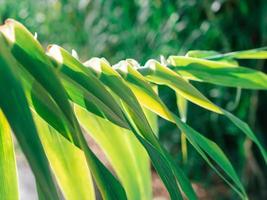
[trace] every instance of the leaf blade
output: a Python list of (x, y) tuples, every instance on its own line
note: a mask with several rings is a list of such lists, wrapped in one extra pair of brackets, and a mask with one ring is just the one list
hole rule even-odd
[(65, 198), (68, 200), (85, 199), (90, 200), (94, 200), (95, 198), (94, 188), (89, 169), (87, 165), (85, 155), (81, 150), (71, 143), (54, 129), (48, 125), (45, 121), (35, 114), (34, 117), (40, 138), (54, 174), (58, 183), (61, 188)]
[(13, 142), (11, 134), (11, 130), (7, 121), (2, 111), (0, 109), (0, 178), (1, 182), (2, 180), (2, 185), (0, 188), (0, 199), (11, 199), (18, 200), (19, 198), (18, 186), (17, 173), (15, 155)]
[(42, 192), (45, 194), (47, 199), (59, 199), (54, 182), (53, 181), (48, 162), (41, 144), (29, 109), (28, 104), (19, 80), (14, 72), (14, 68), (16, 64), (13, 58), (10, 54), (1, 36), (0, 37), (0, 64), (0, 93), (5, 94), (5, 98), (0, 98), (0, 105), (21, 147), (29, 162), (35, 176), (36, 180), (42, 188)]

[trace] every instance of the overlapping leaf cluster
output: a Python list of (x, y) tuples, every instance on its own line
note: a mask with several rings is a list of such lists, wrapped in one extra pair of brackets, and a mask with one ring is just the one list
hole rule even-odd
[[(267, 157), (266, 151), (248, 125), (232, 114), (214, 104), (189, 82), (192, 81), (202, 81), (224, 86), (252, 89), (267, 89), (267, 74), (237, 65), (236, 59), (267, 59), (267, 51), (263, 49), (221, 54), (215, 52), (197, 51), (191, 51), (185, 56), (171, 56), (165, 61), (149, 60), (144, 66), (140, 66), (135, 60), (129, 59), (120, 62), (112, 67), (104, 58), (94, 58), (82, 63), (75, 54), (72, 55), (62, 48), (56, 45), (50, 45), (45, 52), (34, 36), (21, 24), (13, 20), (8, 20), (0, 29), (0, 90), (1, 94), (0, 103), (1, 112), (0, 117), (0, 177), (5, 186), (0, 188), (1, 198), (6, 199), (18, 199), (16, 167), (14, 156), (14, 150), (10, 130), (12, 129), (28, 161), (35, 176), (39, 197), (46, 199), (61, 199), (56, 183), (66, 199), (95, 199), (94, 188), (91, 176), (99, 190), (103, 199), (151, 199), (151, 186), (149, 168), (149, 159), (168, 190), (171, 199), (198, 199), (187, 177), (160, 143), (157, 137), (156, 115), (161, 117), (177, 125), (184, 137), (215, 172), (243, 199), (248, 199), (245, 190), (231, 163), (218, 145), (185, 123), (186, 115), (186, 102), (189, 101), (210, 111), (226, 117), (257, 145), (266, 163)], [(156, 85), (165, 85), (176, 92), (178, 100), (178, 106), (182, 119), (169, 110), (159, 97), (155, 89)], [(102, 163), (88, 145), (84, 132), (89, 133), (105, 153), (114, 170), (114, 174)], [(56, 182), (52, 179), (55, 175)]]

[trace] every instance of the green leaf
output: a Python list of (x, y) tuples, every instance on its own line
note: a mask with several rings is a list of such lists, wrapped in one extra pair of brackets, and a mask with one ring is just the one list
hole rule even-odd
[(267, 59), (267, 47), (263, 47), (261, 48), (254, 49), (250, 50), (246, 50), (233, 52), (223, 54), (211, 55), (206, 57), (206, 59), (214, 60), (225, 59), (225, 58), (230, 59), (228, 58), (233, 59)]
[(95, 76), (90, 70), (83, 66), (83, 64), (73, 57), (64, 49), (56, 45), (51, 45), (48, 49), (48, 55), (56, 61), (61, 74), (62, 74), (62, 80), (64, 85), (67, 89), (68, 94), (73, 101), (81, 106), (85, 107), (98, 116), (106, 118), (111, 121), (120, 126), (127, 128), (127, 125), (124, 120), (121, 109), (113, 97), (108, 91), (105, 87)]
[(118, 97), (119, 97), (126, 106), (128, 110), (135, 119), (135, 124), (139, 127), (137, 127), (146, 139), (152, 143), (152, 144), (158, 146), (159, 148), (159, 145), (155, 136), (152, 129), (151, 128), (141, 107), (133, 93), (119, 74), (119, 73), (114, 70), (105, 60), (97, 58), (92, 58), (92, 59), (84, 64), (90, 69), (96, 73), (98, 73), (98, 77), (100, 81), (104, 84)]
[[(222, 111), (220, 112), (224, 115), (231, 121), (247, 136), (254, 141), (256, 145), (257, 145), (261, 152), (266, 163), (266, 151), (265, 149), (260, 143), (254, 134), (246, 123), (236, 117), (225, 110), (221, 108), (217, 107)], [(254, 77), (254, 83), (257, 82), (259, 83), (258, 86), (261, 85), (266, 85), (264, 88), (267, 87), (267, 80), (267, 75), (264, 74), (260, 72), (257, 72), (256, 75), (258, 77)], [(229, 83), (231, 82), (232, 85), (240, 81), (241, 82), (245, 80), (239, 77), (237, 78), (233, 78)], [(175, 63), (173, 62), (178, 63), (179, 58), (173, 56), (168, 60), (171, 61), (173, 65)], [(230, 69), (228, 70), (243, 69), (240, 67), (226, 67), (226, 70)], [(177, 85), (173, 85), (169, 84), (167, 85), (174, 90), (176, 89)], [(216, 73), (211, 73), (213, 74), (209, 74), (208, 77), (216, 77)], [(220, 80), (226, 80), (228, 81), (229, 76), (226, 76), (226, 78), (220, 78), (222, 79), (217, 78)], [(245, 76), (249, 79), (251, 79), (252, 75), (248, 74), (250, 75)], [(246, 81), (245, 86), (246, 84), (250, 85), (254, 85), (247, 82)], [(203, 72), (206, 71), (202, 69), (201, 71)], [(181, 67), (177, 67), (178, 70)], [(218, 67), (213, 68), (216, 69), (218, 69)], [(221, 74), (225, 74), (227, 73), (223, 73)], [(198, 60), (195, 58), (194, 58), (194, 59)], [(262, 77), (262, 79), (259, 78)], [(211, 61), (214, 62), (216, 61)], [(189, 66), (185, 67), (186, 68)], [(197, 73), (200, 74), (202, 73)]]
[[(215, 105), (211, 102), (201, 93), (193, 86), (178, 74), (171, 70), (165, 66), (162, 65), (158, 62), (154, 60), (150, 60), (146, 63), (145, 67), (148, 71), (149, 70), (147, 74), (141, 74), (145, 75), (146, 79), (153, 83), (162, 85), (166, 85), (170, 87), (176, 92), (188, 100), (204, 108), (220, 114), (221, 113), (222, 113), (220, 109)], [(142, 68), (139, 68), (140, 71), (142, 71)]]
[[(88, 160), (87, 161), (94, 177), (98, 180), (98, 185), (102, 187), (101, 190), (104, 199), (120, 198), (122, 199), (126, 198), (124, 191), (120, 185), (120, 184), (106, 168), (90, 150), (86, 150), (86, 155)], [(64, 123), (62, 115), (64, 115), (57, 109), (52, 109), (55, 108), (55, 104), (47, 95), (44, 89), (39, 86), (34, 84), (32, 91), (32, 102), (36, 111), (45, 121), (49, 122), (52, 117), (59, 124), (63, 125), (60, 127), (64, 127)], [(62, 135), (66, 135), (65, 131), (69, 131), (65, 129), (58, 129), (56, 125), (54, 128), (61, 132), (59, 133)], [(107, 183), (113, 184), (110, 187)], [(49, 125), (54, 126), (54, 122)], [(113, 193), (112, 190), (117, 190)]]
[(63, 118), (66, 119), (66, 123), (68, 130), (67, 138), (69, 140), (84, 151), (88, 164), (102, 195), (104, 199), (126, 199), (126, 195), (124, 190), (118, 181), (105, 166), (101, 163), (88, 146), (79, 126), (78, 122), (68, 101), (68, 97), (66, 92), (58, 77), (50, 59), (46, 55), (38, 42), (34, 38), (30, 32), (21, 24), (13, 20), (8, 20), (4, 26), (0, 30), (5, 36), (6, 40), (9, 42), (11, 51), (15, 58), (48, 93), (57, 106), (63, 114)]
[(136, 138), (134, 136), (129, 130), (122, 128), (112, 123), (89, 112), (77, 105), (75, 105), (75, 112), (77, 116), (80, 123), (86, 132), (90, 135), (103, 150), (113, 168), (126, 191), (127, 199), (131, 200), (140, 199), (152, 199), (150, 166), (147, 154)]
[(0, 99), (0, 106), (8, 121), (32, 169), (35, 176), (36, 180), (40, 185), (43, 193), (47, 199), (59, 199), (54, 182), (53, 182), (51, 173), (50, 172), (49, 165), (42, 146), (39, 138), (29, 109), (28, 104), (19, 80), (15, 74), (14, 70), (16, 63), (10, 53), (2, 39), (1, 35), (0, 38), (0, 93), (5, 95)]
[(159, 132), (158, 120), (158, 116), (154, 113), (142, 106), (142, 108), (147, 119), (155, 135), (158, 136)]
[(169, 56), (169, 59), (168, 57), (167, 62), (173, 66), (182, 67), (184, 67), (193, 64), (198, 64), (210, 67), (211, 68), (228, 67), (238, 67), (238, 64), (236, 63), (229, 63), (229, 61), (225, 60), (216, 61), (204, 59), (202, 58), (191, 57), (185, 56)]
[(15, 155), (13, 142), (11, 134), (12, 133), (8, 123), (4, 115), (0, 109), (0, 179), (2, 183), (1, 187), (0, 188), (0, 198), (1, 200), (10, 199), (18, 200), (19, 199), (18, 186), (17, 173)]
[[(198, 58), (200, 58), (208, 60), (207, 58), (215, 57), (219, 55), (221, 53), (214, 51), (197, 50), (191, 50), (186, 53), (185, 57)], [(216, 60), (217, 64), (219, 62), (225, 63), (229, 63), (231, 67), (231, 65), (238, 65), (238, 63), (235, 59), (231, 58), (230, 58), (224, 57), (226, 58), (223, 58)], [(200, 61), (202, 62), (198, 64), (201, 64), (213, 66), (214, 64), (214, 62), (206, 62)], [(194, 60), (195, 59), (191, 60), (194, 61)], [(209, 59), (211, 60), (213, 59)]]
[[(55, 47), (54, 45), (54, 49), (49, 51), (49, 54), (54, 56), (54, 58), (58, 61), (62, 60), (61, 61), (62, 64), (61, 69), (64, 69), (64, 67), (72, 68), (76, 67), (76, 70), (83, 71), (84, 71), (84, 69), (80, 67), (83, 67), (78, 61), (68, 55), (66, 51), (63, 51), (63, 49), (55, 49)], [(86, 85), (86, 81), (84, 81), (81, 85), (81, 82), (77, 80), (79, 79), (73, 76), (69, 76), (72, 74), (68, 73), (65, 73), (68, 71), (66, 70), (62, 70), (62, 72), (70, 78), (71, 78), (72, 81), (76, 81), (76, 83), (78, 83), (88, 90), (90, 90), (90, 86), (94, 83), (97, 83), (97, 81), (93, 79), (92, 78), (91, 76), (92, 72), (83, 72), (83, 74), (87, 76), (87, 79), (84, 80), (88, 80), (92, 79), (93, 81), (89, 84)], [(106, 92), (102, 94), (94, 94), (94, 96), (99, 96), (98, 98), (103, 100), (103, 94), (105, 99), (106, 98), (109, 96), (105, 95), (109, 93), (108, 92)], [(130, 105), (132, 105), (139, 110), (142, 114), (142, 112), (141, 108), (134, 104), (136, 102), (132, 101), (135, 102)], [(109, 73), (111, 74), (115, 72), (116, 75), (116, 71), (112, 71), (107, 68), (107, 73)], [(126, 93), (128, 91), (131, 91), (126, 87), (121, 86), (125, 89)], [(98, 70), (94, 71), (93, 71), (96, 76), (98, 76)], [(146, 119), (144, 115), (142, 116), (143, 120), (142, 123), (147, 120)], [(118, 80), (117, 78), (115, 79), (111, 76), (115, 82), (115, 83), (119, 81)], [(112, 83), (114, 82), (108, 82), (112, 84), (113, 84), (112, 87), (117, 86)], [(101, 87), (100, 90), (95, 90), (98, 91), (103, 91), (103, 89)], [(122, 93), (120, 97), (124, 97)], [(140, 126), (141, 122), (139, 119), (139, 124)], [(144, 127), (148, 129), (148, 125)], [(61, 55), (57, 57), (55, 57), (55, 56), (56, 55)], [(125, 98), (127, 98), (126, 96), (123, 98), (127, 101)], [(75, 91), (78, 93), (79, 93), (77, 90)], [(142, 125), (141, 127), (143, 128), (144, 126)], [(120, 90), (120, 92), (122, 91), (124, 90)], [(98, 95), (102, 95), (102, 97), (100, 96)], [(57, 51), (60, 50), (60, 52)], [(114, 107), (113, 105), (115, 104), (111, 105)], [(112, 98), (107, 98), (110, 99)], [(60, 56), (60, 60), (59, 58)]]
[(267, 89), (267, 75), (261, 72), (251, 69), (243, 67), (239, 67), (238, 65), (233, 66), (228, 64), (224, 62), (211, 61), (203, 59), (178, 56), (171, 56), (169, 59), (170, 64), (172, 65), (171, 68), (176, 72), (188, 79), (196, 81), (202, 81), (214, 84), (230, 87), (239, 87), (249, 89)]
[[(167, 189), (172, 200), (183, 200), (182, 195), (179, 188), (177, 184), (176, 176), (175, 172), (169, 162), (171, 161), (167, 160), (160, 150), (157, 150), (151, 143), (146, 140), (137, 132), (136, 132), (134, 128), (132, 128), (133, 132), (137, 138), (145, 148), (152, 162), (152, 163), (160, 177)], [(196, 197), (194, 196), (194, 192), (195, 191), (191, 190), (189, 197), (191, 196), (194, 198), (189, 198), (192, 199), (196, 199)], [(184, 191), (187, 193), (186, 189)], [(189, 189), (192, 189), (190, 186)]]
[(199, 50), (191, 50), (187, 52), (185, 56), (191, 57), (194, 58), (204, 58), (214, 56), (219, 54), (219, 52), (215, 51)]
[[(177, 93), (176, 92), (176, 97), (178, 110), (181, 118), (183, 122), (186, 122), (187, 118), (187, 104), (188, 104), (186, 99)], [(185, 133), (182, 132), (181, 135), (181, 150), (184, 164), (185, 163), (187, 162), (187, 143)]]
[[(202, 135), (184, 123), (177, 117), (173, 115), (174, 118), (178, 127), (185, 133), (187, 137), (190, 142), (200, 154), (203, 158), (220, 177), (227, 183), (239, 194), (241, 198), (247, 198), (246, 193), (234, 169), (231, 164), (231, 163), (217, 144), (210, 140), (206, 138)], [(210, 161), (208, 157), (204, 154), (204, 152), (217, 163), (217, 165), (221, 167), (225, 173), (229, 176), (238, 188), (238, 189), (227, 180), (224, 175), (222, 175)]]
[(85, 156), (83, 152), (78, 148), (71, 143), (54, 129), (48, 125), (48, 124), (35, 114), (34, 117), (38, 132), (39, 135), (50, 164), (55, 176), (58, 183), (64, 195), (65, 199), (69, 200), (86, 199), (91, 200), (95, 199), (94, 187), (89, 169), (87, 165)]
[(161, 102), (161, 100), (153, 89), (151, 84), (147, 81), (145, 77), (140, 74), (128, 61), (123, 61), (116, 65), (116, 70), (121, 76), (125, 81), (125, 83), (131, 90), (135, 96), (140, 105), (150, 110), (153, 108), (152, 111), (165, 119), (170, 119), (173, 117), (172, 116), (169, 112), (165, 104)]
[[(251, 139), (255, 142), (267, 163), (267, 153), (247, 124), (228, 112), (212, 103), (193, 86), (186, 79), (208, 82), (226, 86), (253, 89), (267, 89), (267, 76), (263, 73), (239, 66), (235, 59), (263, 59), (267, 57), (266, 48), (224, 54), (208, 51), (191, 51), (185, 56), (171, 56), (168, 61), (173, 65), (168, 67), (153, 60), (148, 61), (145, 67), (141, 67), (128, 60), (112, 68), (106, 60), (95, 58), (86, 63), (88, 69), (78, 61), (78, 56), (72, 57), (66, 50), (54, 45), (48, 49), (49, 58), (44, 52), (41, 46), (23, 25), (13, 20), (8, 20), (4, 26), (0, 27), (0, 32), (5, 38), (10, 48), (6, 48), (0, 37), (0, 92), (7, 95), (0, 99), (0, 106), (30, 163), (36, 177), (38, 192), (40, 199), (58, 199), (57, 191), (51, 176), (46, 154), (65, 197), (71, 199), (84, 198), (87, 186), (93, 191), (92, 184), (85, 161), (86, 160), (104, 199), (126, 199), (126, 194), (120, 183), (98, 159), (88, 146), (69, 101), (74, 102), (84, 113), (79, 112), (82, 123), (104, 150), (114, 167), (116, 173), (126, 189), (127, 197), (133, 199), (150, 198), (151, 192), (145, 193), (149, 178), (142, 175), (136, 176), (138, 169), (148, 168), (148, 162), (142, 163), (134, 156), (139, 155), (146, 159), (144, 151), (139, 144), (141, 143), (149, 155), (155, 168), (163, 181), (169, 192), (171, 199), (182, 199), (181, 189), (190, 200), (197, 198), (188, 179), (159, 142), (156, 136), (155, 115), (152, 120), (147, 109), (174, 123), (181, 129), (184, 141), (185, 136), (212, 169), (238, 193), (241, 198), (247, 198), (243, 187), (231, 164), (218, 145), (203, 136), (184, 123), (185, 119), (185, 102), (188, 100), (213, 112), (224, 115)], [(179, 98), (178, 105), (182, 120), (169, 111), (147, 81), (154, 84), (165, 85), (173, 89)], [(43, 118), (46, 122), (37, 117), (36, 123), (42, 140), (41, 145), (28, 105)], [(89, 175), (78, 180), (77, 176), (80, 169), (76, 165), (70, 166), (70, 162), (76, 162), (76, 158), (84, 173)], [(122, 155), (128, 158), (127, 166), (119, 159)], [(9, 49), (20, 64), (19, 66), (10, 54)], [(211, 160), (215, 162), (224, 172), (219, 171)], [(111, 134), (107, 134), (106, 129), (113, 130)], [(20, 76), (21, 80), (14, 74), (15, 70)], [(82, 188), (82, 192), (78, 193), (78, 188)], [(140, 182), (145, 177), (146, 183)], [(72, 187), (71, 182), (77, 183)], [(28, 98), (29, 102), (26, 101), (25, 94)], [(62, 145), (66, 146), (63, 152)], [(18, 116), (13, 116), (15, 111)], [(71, 172), (72, 176), (66, 177)], [(127, 140), (129, 145), (125, 146)], [(46, 148), (44, 152), (42, 145)], [(68, 152), (68, 156), (63, 155)], [(131, 170), (126, 170), (134, 166)]]
[[(178, 178), (175, 170), (174, 163), (170, 161), (170, 159), (159, 143), (151, 127), (144, 114), (142, 109), (135, 96), (127, 84), (117, 72), (103, 59), (94, 58), (84, 64), (93, 70), (92, 71), (98, 72), (98, 76), (101, 81), (111, 90), (118, 99), (120, 99), (125, 113), (125, 118), (126, 118), (131, 129), (137, 138), (143, 145), (148, 153), (156, 170), (167, 188), (169, 192), (171, 199), (181, 199), (181, 195), (177, 184), (177, 180), (183, 180)], [(187, 192), (186, 195), (190, 195), (191, 199), (196, 199), (195, 193), (189, 183), (190, 192)], [(185, 183), (179, 184), (184, 187)], [(142, 136), (138, 135), (141, 134)]]
[(244, 133), (245, 133), (248, 138), (249, 138), (256, 144), (264, 158), (265, 162), (266, 164), (267, 162), (267, 154), (265, 148), (261, 145), (259, 141), (253, 132), (250, 128), (247, 123), (244, 122), (229, 112), (225, 110), (224, 111), (224, 115), (233, 123)]
[[(118, 67), (118, 70), (123, 76), (126, 81), (127, 81), (128, 85), (135, 85), (135, 90), (133, 90), (139, 102), (144, 106), (152, 111), (156, 113), (160, 116), (176, 124), (187, 137), (187, 138), (192, 144), (198, 152), (215, 171), (220, 176), (242, 197), (245, 196), (244, 190), (230, 162), (229, 161), (217, 145), (195, 131), (183, 122), (180, 119), (170, 112), (150, 86), (145, 80), (138, 72), (132, 70), (130, 65), (124, 65), (123, 72)], [(217, 169), (210, 161), (204, 152), (206, 152), (224, 171), (230, 178), (234, 181), (235, 185), (232, 185)], [(148, 104), (144, 99), (154, 99), (153, 103)], [(164, 112), (160, 113), (159, 110), (164, 110)], [(144, 92), (135, 92), (139, 90)]]
[[(38, 41), (34, 39), (33, 35), (21, 24), (14, 20), (7, 20), (5, 24), (0, 30), (4, 35), (6, 39), (9, 43), (11, 51), (13, 55), (16, 59), (23, 67), (26, 70), (30, 73), (35, 80), (39, 82), (42, 87), (48, 92), (61, 110), (64, 114), (70, 125), (75, 126), (75, 119), (72, 113), (71, 108), (67, 100), (67, 95), (61, 83), (57, 77), (54, 69), (52, 64), (46, 55), (44, 51)], [(78, 139), (76, 134), (71, 134), (68, 139), (71, 141), (77, 141)]]
[[(177, 186), (176, 179), (170, 177), (174, 177), (173, 173), (169, 168), (166, 162), (166, 160), (160, 152), (153, 147), (150, 143), (145, 140), (138, 134), (136, 134), (136, 136), (142, 143), (145, 147), (150, 156), (152, 162), (154, 166), (168, 190), (170, 195), (170, 198), (173, 200), (181, 200), (183, 199), (181, 194), (180, 192), (176, 192), (179, 190)], [(164, 173), (164, 177), (163, 175)]]

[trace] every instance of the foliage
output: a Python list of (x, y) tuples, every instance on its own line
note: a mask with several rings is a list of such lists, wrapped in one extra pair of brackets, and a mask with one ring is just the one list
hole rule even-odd
[[(261, 153), (263, 159), (266, 165), (267, 157), (265, 149), (247, 124), (229, 112), (215, 104), (202, 94), (197, 88), (192, 85), (191, 81), (207, 82), (218, 85), (249, 89), (267, 90), (267, 75), (259, 71), (240, 66), (236, 60), (243, 59), (263, 59), (267, 58), (266, 48), (223, 54), (211, 51), (190, 51), (184, 56), (170, 56), (166, 61), (163, 57), (161, 62), (154, 60), (148, 60), (144, 66), (140, 66), (137, 61), (130, 59), (123, 60), (112, 66), (103, 58), (93, 58), (83, 63), (79, 59), (76, 53), (71, 54), (61, 47), (54, 45), (49, 45), (46, 54), (37, 40), (22, 24), (10, 19), (1, 27), (0, 48), (0, 90), (3, 95), (0, 101), (0, 106), (2, 110), (1, 119), (1, 137), (7, 137), (6, 142), (0, 142), (3, 156), (0, 161), (3, 165), (0, 172), (1, 180), (8, 185), (3, 189), (4, 199), (14, 196), (13, 187), (17, 182), (13, 152), (13, 148), (8, 123), (13, 131), (34, 173), (40, 199), (60, 199), (56, 185), (57, 183), (66, 199), (94, 199), (94, 188), (90, 173), (104, 199), (151, 199), (149, 159), (168, 190), (171, 199), (182, 199), (183, 195), (189, 199), (198, 199), (189, 180), (180, 167), (159, 141), (156, 135), (155, 118), (151, 117), (151, 112), (176, 125), (196, 151), (207, 163), (232, 189), (242, 199), (248, 199), (247, 194), (231, 162), (217, 144), (191, 127), (170, 110), (155, 91), (156, 85), (164, 85), (172, 90), (185, 101), (191, 102), (203, 108), (226, 118), (249, 139), (255, 143)], [(87, 144), (83, 129), (95, 140), (104, 151), (113, 167), (116, 176), (101, 162)], [(179, 104), (180, 112), (186, 114), (185, 104)], [(11, 176), (6, 176), (4, 169), (10, 167)], [(55, 183), (52, 179), (53, 175), (57, 178)], [(144, 109), (150, 110), (145, 114)]]

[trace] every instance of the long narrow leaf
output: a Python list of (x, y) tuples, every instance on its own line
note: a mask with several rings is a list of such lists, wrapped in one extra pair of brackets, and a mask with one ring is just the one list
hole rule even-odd
[(19, 62), (35, 79), (49, 94), (64, 115), (63, 115), (66, 120), (69, 132), (67, 139), (73, 142), (78, 147), (84, 151), (89, 166), (93, 174), (97, 184), (103, 197), (107, 199), (119, 199), (117, 198), (125, 199), (126, 197), (125, 193), (121, 185), (105, 166), (101, 163), (88, 146), (79, 126), (78, 122), (68, 101), (68, 97), (66, 92), (58, 77), (56, 76), (56, 72), (50, 60), (46, 55), (41, 46), (29, 31), (21, 24), (13, 20), (7, 20), (5, 25), (0, 30), (4, 35), (10, 46), (12, 54)]
[(83, 108), (77, 105), (76, 104), (75, 109), (78, 118), (84, 129), (88, 132), (104, 151), (114, 170), (118, 176), (122, 183), (125, 189), (129, 200), (142, 199), (152, 199), (150, 168), (149, 163), (148, 157), (142, 146), (141, 146), (132, 133), (128, 130), (120, 127), (87, 111)]
[[(145, 75), (147, 80), (154, 83), (162, 85), (168, 85), (168, 86), (173, 88), (175, 91), (188, 100), (200, 106), (217, 113), (221, 113), (220, 109), (215, 105), (211, 102), (193, 86), (184, 79), (179, 75), (165, 66), (154, 60), (149, 60), (146, 64), (144, 68), (146, 68), (149, 72), (143, 74)], [(140, 71), (143, 68), (139, 68)]]
[(18, 200), (19, 199), (18, 186), (17, 173), (15, 157), (14, 146), (11, 134), (12, 133), (8, 123), (2, 111), (0, 109), (0, 179), (2, 182), (2, 184), (0, 188), (0, 198), (1, 200), (10, 199)]
[(43, 120), (35, 114), (35, 117), (34, 117), (38, 132), (45, 151), (53, 171), (66, 200), (75, 200), (79, 199), (90, 200), (95, 200), (94, 188), (90, 173), (86, 161), (85, 155), (81, 150), (71, 143)]
[[(225, 116), (233, 123), (248, 137), (252, 139), (261, 151), (262, 154), (265, 161), (266, 163), (267, 161), (266, 152), (264, 148), (260, 143), (253, 132), (250, 130), (249, 132), (247, 128), (246, 129), (247, 124), (239, 119), (235, 117), (231, 117), (228, 113), (228, 112), (221, 108), (217, 106), (210, 101), (200, 96), (204, 96), (197, 90), (198, 91), (194, 96), (195, 100), (194, 103), (201, 102), (199, 105), (203, 107), (209, 106), (206, 108), (218, 114), (222, 114)], [(175, 78), (172, 79), (171, 77), (177, 77), (172, 73), (176, 73), (166, 67), (162, 66), (158, 62), (154, 61), (150, 61), (145, 65), (150, 68), (155, 69), (153, 70), (157, 71), (157, 68), (159, 72), (148, 73), (148, 74), (144, 73), (146, 77), (148, 76), (147, 80), (151, 81), (151, 82), (159, 84), (163, 84), (169, 87), (181, 95), (180, 91), (181, 85), (179, 82), (175, 81)], [(189, 100), (191, 98), (186, 95), (184, 97)], [(168, 71), (169, 76), (166, 76), (166, 75)], [(197, 93), (199, 93), (202, 95), (197, 95)], [(237, 123), (237, 121), (239, 122), (241, 123)], [(148, 66), (153, 65), (150, 67)]]
[(237, 59), (267, 59), (267, 47), (263, 47), (261, 48), (249, 50), (239, 51), (222, 54), (212, 55), (207, 56), (206, 59), (215, 60), (219, 60), (227, 58), (227, 59), (231, 58), (230, 59), (234, 58)]
[(230, 65), (225, 62), (210, 61), (205, 59), (185, 57), (181, 56), (172, 56), (168, 59), (171, 65), (170, 67), (175, 71), (180, 74), (184, 77), (191, 80), (197, 81), (201, 81), (223, 86), (232, 87), (237, 87), (249, 89), (262, 89), (267, 90), (267, 75), (261, 72), (251, 69), (230, 64)]
[(11, 127), (14, 132), (19, 143), (25, 155), (29, 162), (35, 176), (36, 180), (41, 187), (42, 192), (44, 193), (47, 199), (59, 199), (54, 182), (53, 181), (48, 162), (39, 138), (29, 109), (28, 104), (19, 80), (15, 75), (14, 70), (16, 63), (13, 58), (10, 54), (8, 49), (6, 48), (1, 36), (0, 37), (0, 93), (4, 94), (4, 98), (0, 98), (0, 105)]
[[(176, 176), (175, 169), (172, 162), (169, 160), (170, 158), (166, 156), (166, 152), (164, 152), (146, 118), (141, 107), (136, 98), (130, 89), (127, 84), (117, 72), (103, 59), (94, 58), (84, 64), (94, 71), (97, 70), (99, 79), (121, 100), (124, 110), (126, 118), (133, 132), (137, 138), (143, 145), (146, 149), (151, 159), (153, 164), (162, 180), (167, 188), (169, 192), (171, 199), (180, 199), (181, 197), (177, 183), (178, 178)], [(196, 199), (195, 194), (190, 184), (185, 189), (184, 184), (180, 183), (182, 188), (191, 199)], [(188, 192), (187, 188), (190, 188), (190, 192)], [(139, 135), (141, 132), (142, 136)]]
[[(217, 145), (195, 131), (184, 123), (180, 119), (170, 112), (166, 106), (162, 102), (158, 96), (153, 91), (149, 84), (146, 81), (144, 77), (140, 76), (140, 74), (132, 69), (131, 65), (125, 65), (121, 67), (123, 67), (123, 71), (119, 70), (127, 82), (130, 86), (135, 85), (133, 90), (138, 100), (142, 105), (166, 119), (177, 124), (177, 125), (200, 154), (207, 162), (216, 172), (220, 176), (242, 197), (246, 196), (243, 187), (238, 178), (231, 164), (223, 153)], [(232, 185), (216, 168), (210, 161), (209, 159), (203, 151), (205, 151), (224, 171), (234, 181), (236, 186)], [(153, 104), (148, 102), (143, 99), (153, 99)], [(164, 110), (164, 112), (160, 113), (159, 110)], [(136, 92), (138, 91), (144, 91), (142, 92)]]

